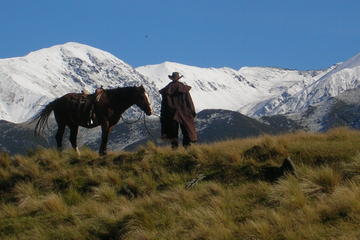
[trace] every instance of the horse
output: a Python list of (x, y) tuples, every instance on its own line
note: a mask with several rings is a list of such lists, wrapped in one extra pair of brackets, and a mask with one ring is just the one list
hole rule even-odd
[(137, 87), (122, 87), (111, 89), (97, 89), (94, 94), (74, 93), (69, 93), (50, 102), (33, 118), (33, 122), (36, 122), (35, 129), (35, 134), (40, 135), (44, 130), (51, 112), (54, 112), (55, 119), (58, 127), (55, 137), (58, 149), (62, 151), (62, 140), (66, 126), (70, 129), (70, 143), (75, 151), (80, 154), (77, 145), (77, 136), (79, 126), (87, 128), (93, 128), (101, 125), (102, 135), (101, 144), (99, 150), (99, 156), (107, 155), (107, 145), (109, 134), (114, 125), (117, 124), (123, 113), (133, 105), (137, 106), (147, 115), (151, 115), (151, 109), (148, 96), (143, 86)]

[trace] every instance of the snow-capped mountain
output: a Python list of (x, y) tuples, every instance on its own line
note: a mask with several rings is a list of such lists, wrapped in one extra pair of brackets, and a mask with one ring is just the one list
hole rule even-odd
[(63, 45), (59, 45), (33, 52), (23, 57), (4, 59), (0, 59), (0, 119), (16, 123), (23, 122), (30, 118), (46, 103), (69, 92), (79, 92), (84, 89), (92, 92), (97, 87), (112, 88), (125, 86), (144, 85), (156, 106), (158, 106), (159, 98), (157, 91), (143, 76), (126, 63), (107, 52), (85, 45), (77, 43), (67, 43)]
[(146, 76), (150, 82), (154, 83), (158, 89), (163, 87), (169, 82), (168, 75), (175, 70), (185, 76), (180, 80), (192, 87), (191, 92), (197, 112), (206, 109), (223, 109), (237, 111), (250, 116), (254, 115), (259, 116), (268, 114), (271, 115), (271, 110), (268, 106), (270, 101), (277, 99), (279, 103), (288, 96), (294, 95), (315, 82), (331, 69), (320, 71), (302, 71), (265, 67), (244, 67), (239, 70), (235, 70), (230, 68), (203, 68), (185, 65), (177, 63), (167, 62), (157, 65), (150, 65), (136, 68), (136, 70)]
[(165, 62), (158, 65), (152, 65), (136, 68), (136, 70), (140, 72), (156, 85), (157, 88), (160, 89), (167, 85), (171, 80), (167, 77), (174, 71), (180, 72), (184, 76), (181, 81), (192, 87), (191, 93), (196, 109), (198, 112), (204, 109), (219, 109), (236, 110), (245, 103), (255, 101), (261, 94), (257, 88), (237, 71), (230, 68), (202, 68), (170, 62)]
[(257, 111), (255, 115), (267, 115), (282, 114), (295, 113), (301, 111), (306, 111), (309, 106), (320, 103), (327, 100), (332, 97), (335, 97), (348, 90), (358, 88), (360, 85), (360, 53), (352, 58), (331, 68), (328, 72), (313, 82), (294, 94), (290, 94), (283, 98), (279, 102), (279, 97), (266, 102), (265, 102), (263, 107), (266, 111), (261, 112)]
[[(134, 68), (107, 52), (80, 43), (67, 43), (33, 52), (23, 57), (4, 59), (0, 59), (0, 119), (17, 123), (26, 121), (31, 117), (46, 103), (69, 92), (79, 92), (84, 88), (91, 92), (97, 87), (111, 88), (121, 86), (144, 85), (149, 93), (155, 112), (158, 112), (160, 105), (160, 97), (158, 90), (170, 82), (168, 75), (175, 71), (180, 72), (185, 77), (180, 80), (192, 87), (191, 92), (197, 112), (206, 109), (220, 109), (238, 111), (246, 115), (257, 117), (292, 113), (306, 110), (308, 106), (318, 103), (330, 97), (335, 96), (346, 90), (359, 86), (360, 66), (360, 54), (347, 61), (324, 70), (312, 71), (301, 71), (267, 67), (243, 67), (238, 70), (227, 68), (203, 68), (170, 62), (166, 62), (156, 65), (150, 65)], [(137, 111), (135, 107), (127, 113)]]

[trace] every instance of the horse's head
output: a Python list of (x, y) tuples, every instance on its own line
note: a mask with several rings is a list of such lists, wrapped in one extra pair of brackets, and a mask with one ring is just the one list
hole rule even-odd
[(150, 108), (150, 103), (148, 95), (145, 90), (143, 86), (139, 86), (141, 87), (137, 87), (136, 91), (137, 93), (135, 105), (136, 105), (148, 115), (151, 115), (152, 113), (151, 106)]

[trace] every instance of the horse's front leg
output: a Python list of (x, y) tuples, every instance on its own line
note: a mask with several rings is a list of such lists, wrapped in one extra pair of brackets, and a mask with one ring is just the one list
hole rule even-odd
[(107, 145), (109, 134), (111, 130), (111, 127), (108, 121), (106, 121), (101, 125), (102, 131), (102, 136), (101, 143), (99, 151), (99, 155), (101, 155), (102, 156), (107, 154)]
[(62, 149), (62, 139), (65, 131), (65, 127), (67, 127), (63, 124), (58, 124), (58, 129), (56, 134), (55, 137), (57, 143), (57, 147), (60, 152)]
[(73, 148), (77, 153), (79, 156), (80, 154), (80, 152), (77, 146), (77, 138), (78, 130), (79, 126), (71, 126), (70, 129), (70, 139), (69, 139)]

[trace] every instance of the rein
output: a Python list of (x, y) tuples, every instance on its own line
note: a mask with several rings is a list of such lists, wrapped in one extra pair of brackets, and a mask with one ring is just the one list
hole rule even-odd
[(128, 121), (121, 116), (120, 118), (124, 121), (123, 122), (130, 125), (130, 124), (134, 124), (140, 121), (141, 117), (144, 115), (145, 116), (143, 112), (141, 112), (138, 119), (137, 119), (133, 121)]
[[(154, 142), (156, 139), (156, 138), (151, 132), (149, 129), (149, 128), (146, 122), (146, 117), (144, 113), (142, 112), (139, 116), (139, 118), (133, 121), (128, 121), (121, 116), (121, 118), (123, 121), (125, 123), (131, 125), (129, 124), (134, 124), (140, 121), (140, 120), (143, 116), (143, 121), (144, 127), (147, 133), (152, 139)], [(152, 114), (158, 117), (160, 117), (160, 116), (156, 114)]]
[(155, 143), (156, 139), (155, 136), (151, 133), (146, 123), (146, 119), (145, 114), (143, 120), (144, 120), (143, 124), (144, 122), (144, 127), (149, 136), (150, 136)]

